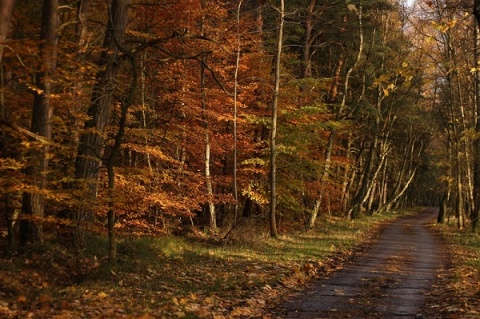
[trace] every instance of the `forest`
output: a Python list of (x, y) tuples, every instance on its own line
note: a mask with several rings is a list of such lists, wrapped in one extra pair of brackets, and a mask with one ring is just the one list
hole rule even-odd
[[(33, 254), (62, 255), (77, 283), (86, 272), (106, 266), (113, 273), (134, 240), (200, 240), (209, 243), (273, 240), (296, 233), (327, 232), (332, 221), (354, 227), (412, 207), (439, 206), (438, 223), (453, 226), (453, 234), (476, 238), (480, 205), (480, 123), (478, 116), (480, 104), (480, 2), (455, 0), (411, 1), (389, 0), (2, 0), (0, 4), (0, 248), (7, 261), (20, 256), (31, 262)], [(90, 251), (100, 245), (103, 256)], [(29, 296), (19, 291), (21, 302)], [(180, 298), (175, 305), (184, 305)]]

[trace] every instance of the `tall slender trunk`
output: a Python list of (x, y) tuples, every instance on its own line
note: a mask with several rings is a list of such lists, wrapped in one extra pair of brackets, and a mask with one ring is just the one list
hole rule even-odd
[(351, 172), (351, 167), (350, 160), (351, 156), (350, 154), (352, 142), (352, 137), (350, 133), (347, 138), (345, 154), (346, 161), (346, 165), (344, 167), (343, 177), (342, 179), (341, 198), (341, 202), (343, 211), (346, 211), (348, 206), (349, 198), (349, 192), (348, 188), (350, 179), (350, 172), (352, 175), (355, 173)]
[[(211, 152), (210, 145), (211, 147), (210, 141), (210, 137), (208, 124), (206, 116), (206, 111), (204, 107), (205, 115), (205, 175), (207, 191), (208, 200), (209, 218), (209, 228), (212, 233), (216, 232), (217, 228), (215, 206), (213, 200), (213, 192), (212, 179), (210, 169), (210, 162)], [(202, 103), (205, 108), (206, 102), (202, 97)]]
[(323, 172), (320, 179), (320, 183), (316, 198), (313, 207), (308, 223), (308, 229), (312, 229), (314, 227), (318, 214), (323, 198), (326, 183), (328, 179), (330, 171), (331, 163), (331, 159), (333, 147), (335, 136), (335, 131), (331, 131), (328, 140), (326, 152), (325, 157), (325, 163), (323, 168)]
[[(40, 37), (42, 41), (40, 45), (41, 67), (41, 71), (36, 74), (36, 85), (39, 89), (34, 98), (31, 127), (31, 131), (50, 140), (52, 133), (52, 127), (53, 107), (51, 103), (52, 85), (52, 79), (56, 68), (57, 52), (57, 40), (58, 42), (57, 30), (59, 21), (58, 16), (58, 0), (45, 0), (43, 6), (41, 32)], [(41, 244), (43, 243), (42, 219), (44, 215), (44, 197), (40, 191), (24, 192), (22, 202), (22, 213), (33, 217), (33, 219), (25, 219), (20, 222), (20, 245), (24, 246), (28, 241), (33, 240)], [(31, 151), (32, 160), (35, 161), (27, 169), (27, 173), (32, 179), (34, 186), (40, 190), (46, 188), (47, 184), (46, 173), (47, 175), (49, 145), (43, 145), (40, 149)]]
[[(200, 68), (201, 102), (203, 115), (205, 140), (204, 162), (205, 172), (205, 176), (207, 192), (207, 200), (209, 215), (209, 229), (211, 233), (215, 233), (217, 230), (216, 214), (215, 207), (213, 199), (213, 190), (211, 173), (210, 169), (211, 161), (211, 144), (210, 139), (209, 124), (207, 112), (206, 79), (205, 66), (207, 62), (208, 55), (204, 53), (203, 58), (203, 63), (201, 63)], [(205, 36), (205, 16), (202, 16), (201, 23), (201, 32), (202, 36)], [(206, 5), (205, 0), (202, 0), (202, 9), (206, 10)]]
[(303, 64), (302, 77), (305, 78), (312, 76), (311, 64), (312, 52), (312, 46), (314, 38), (312, 37), (312, 33), (314, 25), (314, 10), (317, 0), (311, 0), (307, 8), (307, 16), (305, 20), (305, 25), (303, 51), (303, 58), (302, 56)]
[[(472, 224), (472, 231), (476, 231), (479, 222), (480, 210), (480, 139), (478, 138), (474, 140), (474, 178), (474, 208), (470, 216)], [(478, 67), (475, 70), (475, 110), (475, 130), (476, 134), (480, 134), (480, 71)], [(480, 57), (480, 34), (479, 30), (480, 26), (480, 0), (474, 0), (474, 14), (477, 24), (475, 28), (475, 46), (474, 53), (476, 62)]]
[[(142, 55), (140, 69), (141, 67), (141, 98), (140, 96), (141, 102), (141, 116), (140, 125), (139, 125), (141, 129), (145, 130), (147, 129), (146, 106), (146, 91), (145, 93), (146, 87), (146, 69), (147, 51), (146, 49)], [(150, 152), (147, 151), (145, 156), (148, 168), (149, 168), (150, 174), (153, 174), (153, 170), (151, 161)], [(147, 134), (143, 134), (144, 138), (145, 147), (148, 147), (149, 142)]]
[(283, 41), (285, 10), (285, 5), (284, 0), (280, 0), (280, 8), (278, 8), (277, 39), (275, 61), (274, 89), (272, 107), (272, 122), (270, 144), (270, 216), (269, 220), (270, 224), (270, 234), (273, 238), (278, 236), (276, 221), (276, 196), (277, 198), (276, 189), (276, 139), (277, 131), (278, 101), (280, 90), (281, 70), (280, 72)]
[(238, 93), (238, 77), (240, 62), (241, 47), (240, 28), (240, 16), (243, 0), (239, 0), (236, 14), (237, 30), (237, 41), (236, 60), (235, 67), (234, 76), (233, 117), (233, 182), (234, 208), (234, 225), (237, 223), (239, 203), (238, 192), (237, 167), (238, 166), (237, 159), (238, 154), (237, 145), (238, 136), (237, 127), (238, 107), (237, 103)]

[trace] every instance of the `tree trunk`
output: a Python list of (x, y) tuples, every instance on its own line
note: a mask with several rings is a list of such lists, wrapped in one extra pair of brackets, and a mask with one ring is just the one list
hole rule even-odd
[[(3, 57), (4, 47), (3, 43), (6, 41), (10, 28), (13, 9), (15, 4), (15, 0), (3, 0), (0, 4), (0, 82), (0, 121), (7, 121), (4, 93), (4, 78)], [(8, 252), (10, 254), (14, 252), (15, 246), (15, 242), (14, 225), (16, 221), (16, 214), (12, 202), (12, 198), (13, 194), (4, 194), (4, 204), (7, 222)], [(1, 133), (1, 156), (5, 158), (11, 156), (8, 152), (8, 146), (10, 137), (2, 126)]]
[[(478, 225), (480, 208), (480, 137), (474, 140), (474, 174), (474, 208), (471, 214), (472, 231), (475, 231)], [(474, 93), (475, 101), (475, 133), (480, 135), (480, 71), (478, 67), (475, 70), (475, 95)], [(476, 19), (477, 25), (475, 28), (475, 48), (474, 50), (475, 62), (480, 58), (480, 34), (479, 30), (480, 26), (480, 0), (474, 0), (474, 15)]]
[[(31, 131), (50, 140), (52, 133), (52, 126), (53, 108), (51, 104), (52, 82), (52, 78), (56, 68), (57, 52), (57, 30), (59, 21), (57, 12), (58, 0), (45, 0), (43, 4), (41, 31), (40, 37), (42, 41), (40, 45), (41, 67), (41, 71), (36, 74), (36, 84), (38, 91), (34, 97), (31, 127)], [(22, 206), (22, 214), (29, 216), (29, 219), (23, 219), (20, 224), (20, 245), (25, 246), (27, 242), (33, 240), (40, 244), (43, 243), (42, 219), (44, 215), (44, 198), (40, 190), (46, 188), (47, 184), (46, 172), (48, 165), (48, 159), (49, 145), (44, 145), (37, 150), (32, 150), (31, 153), (33, 163), (27, 168), (26, 172), (32, 179), (33, 184), (39, 191), (27, 192), (23, 193)]]
[(311, 51), (314, 38), (313, 38), (312, 34), (314, 23), (313, 18), (314, 20), (314, 10), (317, 0), (311, 0), (308, 6), (307, 11), (307, 16), (305, 20), (305, 24), (303, 52), (303, 64), (302, 77), (305, 78), (312, 76), (311, 65), (312, 52)]
[(377, 140), (375, 137), (370, 148), (370, 149), (362, 176), (360, 178), (360, 187), (357, 193), (352, 202), (352, 206), (348, 213), (351, 219), (357, 218), (361, 210), (361, 208), (365, 200), (367, 195), (371, 172), (375, 154), (375, 145), (377, 144)]
[(240, 62), (241, 47), (240, 28), (240, 16), (243, 0), (239, 0), (236, 14), (237, 30), (237, 46), (235, 67), (234, 76), (233, 117), (233, 184), (234, 206), (234, 218), (233, 225), (236, 225), (238, 217), (239, 202), (238, 191), (237, 169), (238, 163), (237, 164), (238, 151), (237, 147), (238, 133), (237, 127), (238, 117), (238, 105), (237, 101), (238, 95), (238, 77)]
[(439, 212), (437, 218), (437, 223), (442, 224), (444, 223), (445, 219), (445, 214), (447, 207), (447, 201), (448, 195), (447, 191), (443, 196), (440, 202)]
[(320, 179), (320, 183), (317, 196), (315, 200), (313, 208), (307, 225), (308, 229), (313, 229), (314, 225), (315, 225), (318, 214), (322, 201), (326, 184), (328, 179), (330, 170), (331, 162), (331, 157), (333, 148), (334, 140), (336, 135), (334, 129), (330, 133), (327, 146), (325, 157), (325, 162), (322, 175)]
[(5, 46), (3, 44), (7, 38), (9, 31), (11, 23), (11, 19), (16, 0), (2, 0), (0, 4), (0, 65), (3, 60), (3, 54)]
[(269, 220), (270, 224), (270, 234), (273, 238), (278, 236), (276, 222), (276, 148), (277, 121), (278, 105), (278, 100), (280, 88), (281, 73), (280, 69), (281, 65), (281, 60), (283, 40), (284, 23), (285, 13), (285, 5), (284, 0), (280, 0), (280, 8), (278, 9), (277, 42), (275, 61), (275, 80), (272, 107), (272, 121), (270, 145), (270, 212), (270, 216)]
[(84, 229), (86, 220), (88, 215), (92, 214), (90, 205), (95, 198), (97, 193), (97, 181), (104, 148), (104, 134), (108, 122), (112, 96), (115, 89), (115, 84), (114, 82), (120, 67), (120, 63), (118, 62), (119, 50), (116, 43), (122, 43), (122, 41), (127, 21), (129, 0), (113, 0), (109, 9), (109, 19), (103, 45), (104, 50), (98, 63), (97, 64), (100, 70), (96, 77), (96, 82), (93, 89), (90, 106), (87, 113), (90, 118), (84, 125), (86, 132), (82, 134), (75, 164), (75, 177), (83, 185), (83, 192), (90, 201), (88, 207), (83, 207), (77, 210), (74, 219), (76, 224), (75, 235), (75, 244), (78, 251), (83, 248), (84, 242)]
[[(217, 219), (214, 201), (213, 198), (213, 190), (211, 173), (210, 169), (211, 163), (211, 144), (210, 139), (209, 124), (207, 112), (206, 79), (205, 66), (207, 63), (207, 59), (208, 55), (204, 53), (203, 60), (200, 66), (201, 103), (202, 107), (204, 125), (205, 143), (204, 163), (205, 171), (205, 175), (207, 194), (208, 201), (209, 221), (209, 230), (213, 235), (217, 230)], [(202, 36), (205, 36), (205, 17), (202, 17), (201, 22), (201, 32)], [(202, 0), (202, 8), (206, 7), (205, 0)]]
[(350, 159), (351, 155), (350, 154), (352, 143), (352, 137), (350, 133), (347, 138), (345, 153), (346, 163), (344, 169), (343, 175), (343, 179), (341, 191), (341, 203), (343, 211), (347, 211), (347, 209), (350, 197), (349, 194), (349, 187), (350, 183), (351, 175), (354, 175), (354, 171), (353, 173), (351, 169)]

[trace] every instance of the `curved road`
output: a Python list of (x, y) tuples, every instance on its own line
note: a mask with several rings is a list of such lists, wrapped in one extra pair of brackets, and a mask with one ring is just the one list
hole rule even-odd
[(392, 318), (396, 319), (417, 318), (422, 318), (422, 307), (425, 302), (425, 297), (436, 277), (436, 273), (444, 267), (446, 259), (444, 248), (436, 235), (425, 226), (436, 218), (437, 211), (433, 209), (426, 209), (417, 215), (399, 219), (386, 226), (373, 246), (352, 263), (337, 271), (328, 278), (320, 280), (313, 285), (310, 289), (284, 303), (281, 307), (286, 319), (355, 318)]

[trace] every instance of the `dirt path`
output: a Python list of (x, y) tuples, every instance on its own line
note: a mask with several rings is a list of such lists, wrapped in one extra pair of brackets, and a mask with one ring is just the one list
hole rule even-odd
[(422, 307), (425, 302), (425, 296), (435, 279), (437, 272), (445, 265), (446, 259), (443, 246), (438, 239), (425, 225), (436, 218), (436, 210), (428, 209), (415, 216), (402, 218), (385, 227), (375, 244), (357, 259), (332, 275), (313, 284), (311, 288), (282, 305), (284, 317), (288, 319), (351, 318), (422, 318)]

